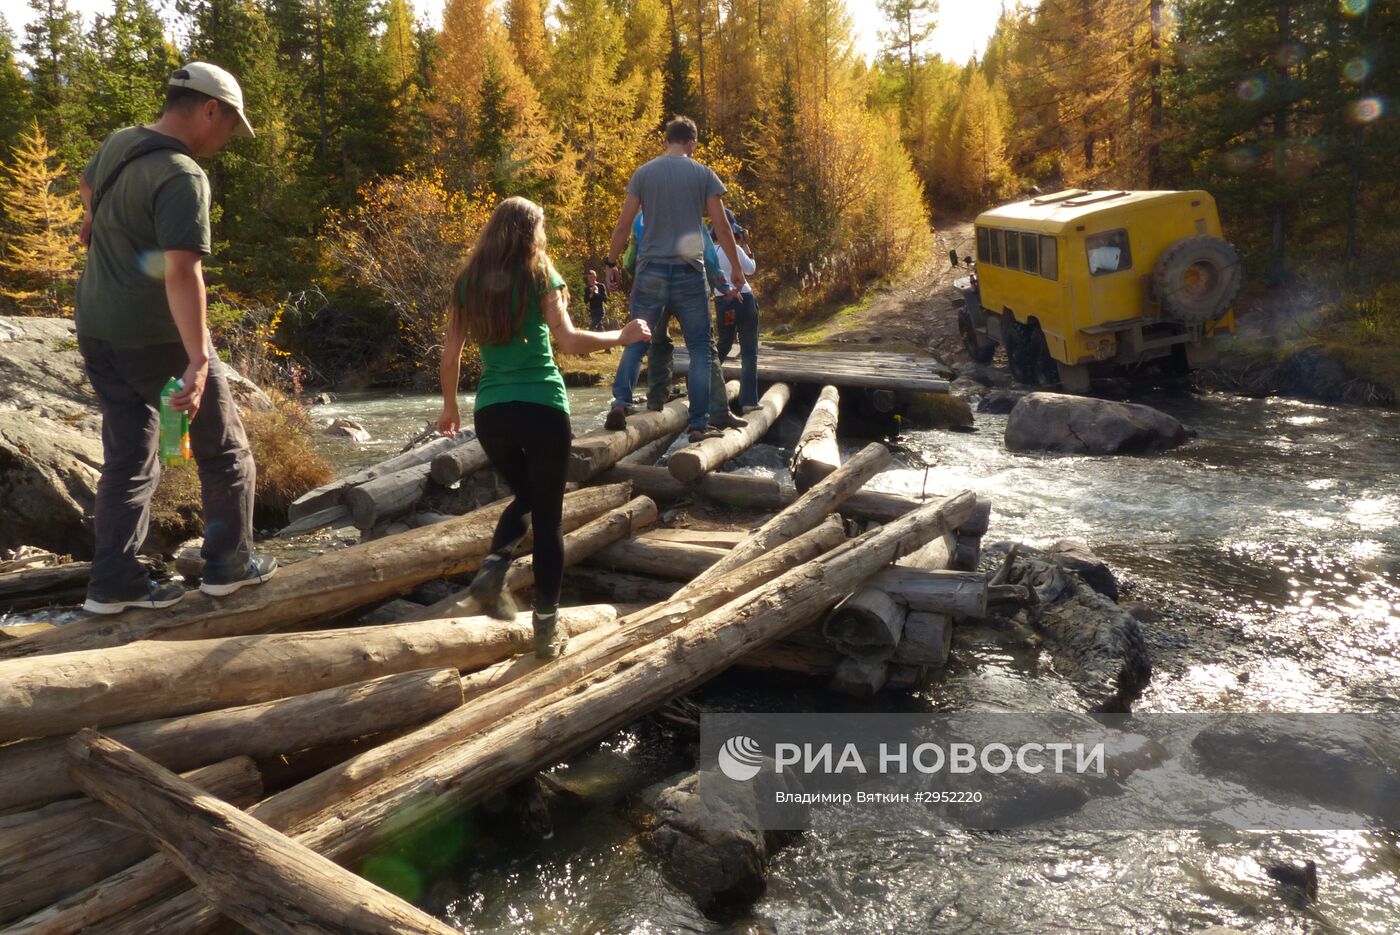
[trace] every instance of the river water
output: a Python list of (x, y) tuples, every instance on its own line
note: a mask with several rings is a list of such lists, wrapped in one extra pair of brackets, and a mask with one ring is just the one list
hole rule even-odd
[[(1176, 416), (1198, 434), (1187, 446), (1152, 458), (1101, 458), (1009, 453), (1002, 444), (1005, 416), (978, 416), (975, 433), (915, 432), (904, 439), (930, 466), (902, 464), (877, 477), (872, 487), (907, 494), (973, 489), (995, 504), (988, 542), (1004, 539), (1044, 546), (1062, 537), (1079, 538), (1114, 565), (1127, 601), (1141, 608), (1155, 672), (1135, 711), (1396, 711), (1400, 661), (1400, 413), (1211, 395), (1138, 398)], [(1284, 834), (1169, 832), (1078, 833), (921, 831), (804, 836), (772, 861), (768, 893), (748, 920), (723, 924), (708, 920), (662, 878), (618, 804), (630, 792), (688, 766), (686, 741), (643, 721), (555, 771), (581, 798), (555, 811), (555, 833), (549, 840), (478, 830), (469, 834), (451, 872), (417, 896), (422, 904), (467, 932), (685, 932), (878, 933), (1193, 932), (1224, 924), (1252, 933), (1400, 933), (1400, 835), (1367, 832)], [(992, 630), (959, 631), (951, 665), (920, 697), (880, 703), (898, 710), (1084, 710), (1085, 704), (1048, 658)], [(436, 416), (435, 397), (343, 398), (317, 415), (352, 415), (383, 441), (365, 448), (338, 444), (331, 454), (348, 467), (396, 451), (409, 426)], [(706, 707), (757, 710), (870, 710), (807, 685), (781, 685), (735, 675), (713, 681), (698, 697)], [(1281, 900), (1264, 873), (1265, 861), (1318, 862), (1321, 899), (1305, 910)], [(576, 433), (599, 425), (608, 393), (572, 389)], [(781, 475), (784, 452), (760, 445), (740, 469)]]

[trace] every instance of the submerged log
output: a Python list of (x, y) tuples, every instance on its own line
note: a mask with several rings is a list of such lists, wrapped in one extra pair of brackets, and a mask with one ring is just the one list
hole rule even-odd
[(902, 639), (894, 653), (893, 661), (900, 664), (933, 667), (942, 667), (947, 664), (951, 650), (953, 627), (950, 619), (946, 614), (910, 611), (906, 617)]
[(723, 465), (725, 461), (736, 456), (757, 442), (778, 418), (790, 397), (790, 389), (785, 383), (776, 383), (767, 390), (760, 401), (759, 408), (747, 414), (747, 426), (736, 430), (726, 430), (722, 436), (701, 441), (677, 452), (669, 458), (667, 468), (673, 476), (684, 483), (689, 483)]
[[(55, 630), (0, 645), (0, 660), (118, 646), (137, 640), (186, 640), (266, 632), (329, 616), (405, 592), (423, 582), (476, 569), (488, 550), (494, 526), (506, 504), (501, 502), (447, 522), (408, 531), (388, 539), (360, 545), (281, 568), (270, 581), (220, 598), (189, 592), (180, 603), (162, 610), (128, 610), (117, 617), (77, 621)], [(627, 484), (582, 489), (564, 496), (564, 525), (566, 532), (626, 502), (631, 495)]]
[(837, 427), (839, 407), (839, 391), (837, 387), (828, 385), (823, 388), (805, 424), (791, 462), (791, 471), (796, 489), (800, 492), (805, 492), (840, 466), (840, 454), (837, 442)]
[(829, 683), (831, 690), (856, 697), (867, 698), (874, 696), (884, 687), (888, 676), (889, 664), (886, 659), (855, 657), (848, 656), (842, 658), (836, 665)]
[(298, 498), (288, 508), (289, 520), (296, 521), (341, 505), (345, 491), (363, 483), (415, 466), (429, 463), (440, 453), (470, 444), (474, 439), (442, 437), (376, 464), (366, 469), (336, 480), (315, 489)]
[[(499, 722), (537, 700), (570, 685), (601, 666), (701, 615), (783, 572), (807, 562), (845, 540), (840, 522), (829, 520), (816, 529), (718, 581), (701, 596), (628, 616), (628, 631), (611, 633), (599, 644), (583, 646), (505, 686), (393, 742), (375, 748), (252, 807), (250, 813), (278, 828), (292, 829), (324, 809), (392, 775), (419, 764), (462, 739)], [(13, 935), (51, 935), (97, 924), (140, 905), (180, 884), (180, 875), (158, 856), (31, 917)], [(156, 905), (119, 926), (103, 928), (113, 935), (144, 935), (149, 932), (194, 931), (215, 915), (192, 890)]]
[[(457, 669), (441, 668), (393, 675), (255, 704), (160, 720), (126, 724), (111, 728), (108, 735), (173, 770), (183, 770), (241, 754), (261, 758), (351, 739), (367, 733), (423, 723), (461, 704), (462, 697)], [(18, 808), (29, 808), (79, 793), (68, 775), (62, 737), (0, 746), (0, 812)], [(298, 691), (303, 686), (291, 684), (282, 691)]]
[[(153, 641), (102, 650), (0, 662), (0, 741), (67, 733), (83, 727), (126, 723), (248, 704), (425, 668), (450, 667), (469, 672), (534, 646), (529, 613), (521, 613), (513, 622), (472, 616), (402, 625), (187, 641)], [(570, 633), (616, 621), (617, 611), (608, 604), (561, 609), (561, 623)]]
[(882, 589), (865, 587), (851, 595), (837, 606), (827, 617), (823, 625), (823, 633), (829, 642), (844, 654), (862, 658), (887, 660), (893, 655), (903, 635), (907, 609)]
[[(111, 875), (145, 858), (155, 850), (146, 840), (118, 822), (110, 809), (85, 797), (51, 804), (41, 809), (0, 817), (0, 924), (19, 918)], [(241, 807), (257, 801), (263, 794), (263, 782), (251, 758), (242, 755), (186, 773), (186, 780), (211, 794)], [(65, 779), (76, 793), (78, 787), (67, 779), (65, 757), (63, 763)]]
[(711, 580), (752, 560), (758, 556), (814, 527), (890, 462), (890, 451), (883, 445), (874, 443), (865, 448), (839, 469), (818, 483), (722, 557), (715, 565), (697, 576), (680, 591), (682, 595), (694, 593)]
[(259, 933), (298, 935), (308, 932), (419, 933), (455, 935), (456, 930), (280, 834), (236, 808), (221, 803), (169, 771), (93, 731), (85, 729), (70, 742), (73, 776), (90, 795), (106, 803), (153, 840), (228, 917)]
[[(642, 495), (564, 535), (564, 565), (568, 567), (598, 553), (610, 545), (638, 532), (656, 521), (658, 514), (655, 502)], [(428, 606), (413, 609), (402, 617), (402, 621), (438, 619), (480, 612), (464, 589)], [(507, 574), (504, 586), (508, 592), (520, 592), (534, 584), (533, 557), (525, 557), (514, 562)]]
[(743, 670), (769, 672), (779, 672), (812, 677), (829, 677), (842, 658), (840, 653), (828, 647), (811, 646), (785, 639), (753, 650), (738, 660), (734, 667)]

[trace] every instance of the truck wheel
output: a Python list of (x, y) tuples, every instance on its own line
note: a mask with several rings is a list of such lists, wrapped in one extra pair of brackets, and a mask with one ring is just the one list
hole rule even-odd
[(1014, 379), (1020, 383), (1032, 386), (1039, 386), (1058, 383), (1059, 378), (1058, 365), (1050, 354), (1044, 334), (1039, 324), (1019, 324), (1008, 315), (1003, 325), (1009, 368)]
[(1216, 320), (1225, 314), (1237, 298), (1242, 282), (1241, 260), (1235, 248), (1225, 240), (1209, 236), (1192, 236), (1177, 240), (1163, 251), (1153, 269), (1152, 282), (1162, 318), (1188, 325), (1196, 325)]
[(997, 345), (984, 335), (978, 333), (973, 323), (969, 310), (965, 307), (958, 312), (958, 329), (967, 353), (974, 363), (981, 364), (989, 363), (993, 358)]

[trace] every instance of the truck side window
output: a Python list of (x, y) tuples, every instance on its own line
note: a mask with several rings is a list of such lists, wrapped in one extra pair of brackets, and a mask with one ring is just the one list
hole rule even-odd
[(1058, 276), (1057, 263), (1057, 241), (1054, 236), (1042, 235), (1040, 239), (1040, 276), (1052, 280), (1057, 280)]
[(990, 256), (990, 242), (989, 229), (979, 226), (976, 230), (977, 256), (978, 263), (989, 262)]
[(1128, 234), (1125, 229), (1113, 231), (1087, 236), (1085, 242), (1090, 274), (1096, 276), (1130, 269), (1132, 265)]
[(1020, 249), (1019, 251), (1020, 237), (1017, 231), (1005, 231), (1005, 245), (1006, 265), (1008, 269), (1020, 270)]
[(1039, 275), (1038, 236), (1032, 233), (1024, 233), (1020, 234), (1021, 242), (1022, 266), (1023, 270), (1034, 275)]
[(990, 251), (991, 263), (996, 266), (1001, 266), (1003, 253), (1002, 249), (1003, 241), (1002, 231), (993, 228), (990, 232)]

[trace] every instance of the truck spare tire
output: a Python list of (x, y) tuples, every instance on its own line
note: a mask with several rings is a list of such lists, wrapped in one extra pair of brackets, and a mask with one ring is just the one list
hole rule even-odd
[(1162, 318), (1188, 325), (1196, 325), (1216, 320), (1228, 311), (1239, 294), (1242, 282), (1242, 266), (1238, 252), (1231, 244), (1220, 238), (1202, 235), (1183, 238), (1174, 242), (1162, 252), (1153, 270), (1152, 282)]

